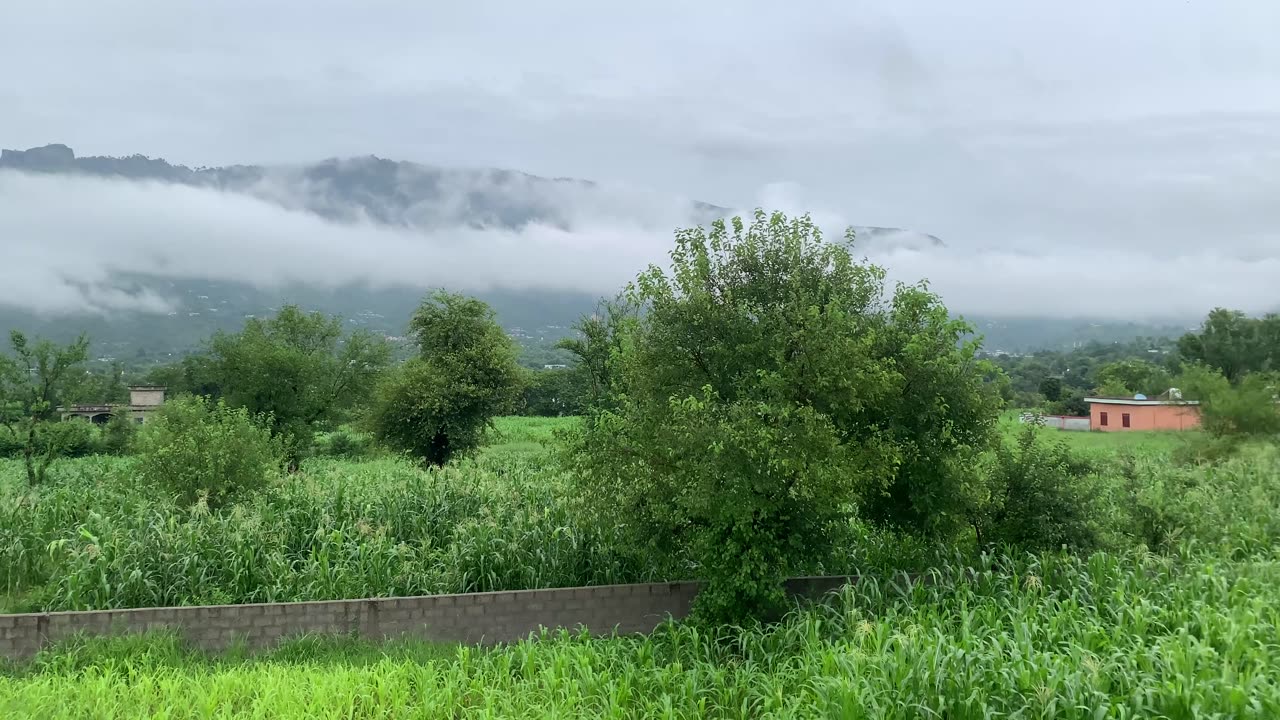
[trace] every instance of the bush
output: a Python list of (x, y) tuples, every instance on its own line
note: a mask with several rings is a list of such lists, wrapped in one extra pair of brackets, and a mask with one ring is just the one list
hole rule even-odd
[(36, 444), (36, 451), (39, 456), (50, 452), (59, 457), (84, 457), (95, 454), (98, 448), (97, 429), (90, 423), (81, 419), (72, 419), (68, 421), (44, 423), (38, 426)]
[(368, 456), (372, 449), (371, 439), (365, 434), (355, 432), (347, 428), (340, 428), (332, 432), (319, 436), (317, 439), (315, 448), (317, 455), (340, 458), (355, 458)]
[(186, 397), (167, 402), (143, 428), (137, 439), (138, 462), (137, 468), (140, 479), (176, 496), (179, 502), (190, 505), (203, 497), (210, 507), (216, 507), (250, 494), (266, 485), (272, 475), (281, 468), (283, 457), (279, 442), (272, 438), (264, 418), (253, 418), (244, 408), (233, 408), (198, 397)]
[(988, 462), (987, 485), (989, 492), (975, 516), (974, 525), (980, 546), (1013, 545), (1029, 550), (1057, 549), (1064, 546), (1074, 549), (1089, 550), (1099, 545), (1103, 534), (1105, 508), (1102, 502), (1102, 483), (1097, 480), (1093, 462), (1076, 455), (1062, 442), (1045, 442), (1035, 427), (1027, 427), (1021, 433), (1013, 447), (1003, 444), (996, 449)]

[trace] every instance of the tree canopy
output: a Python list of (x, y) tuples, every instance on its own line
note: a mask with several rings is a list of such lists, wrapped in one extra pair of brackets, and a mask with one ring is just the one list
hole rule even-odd
[(713, 620), (768, 616), (782, 607), (781, 579), (789, 573), (810, 570), (851, 517), (922, 532), (945, 532), (963, 523), (976, 453), (990, 445), (999, 403), (994, 367), (976, 358), (977, 343), (963, 339), (972, 328), (951, 318), (939, 299), (923, 285), (900, 285), (886, 298), (884, 270), (854, 261), (847, 243), (827, 243), (809, 219), (757, 212), (753, 219), (677, 231), (670, 271), (653, 266), (629, 286), (617, 313), (584, 322), (588, 344), (577, 350), (608, 392), (608, 401), (588, 414), (570, 449), (582, 494), (595, 516), (632, 534), (633, 547), (690, 558), (710, 585), (698, 596), (699, 612)]
[(1252, 318), (1239, 311), (1218, 308), (1210, 312), (1198, 332), (1185, 334), (1178, 342), (1178, 348), (1185, 360), (1219, 370), (1231, 382), (1238, 382), (1246, 373), (1280, 370), (1280, 314), (1269, 314), (1260, 318)]
[(9, 334), (13, 356), (0, 355), (0, 422), (22, 446), (22, 452), (28, 483), (33, 486), (43, 482), (48, 468), (60, 453), (59, 434), (45, 432), (47, 425), (58, 419), (58, 407), (81, 380), (82, 366), (88, 356), (88, 339), (84, 336), (65, 346), (46, 340), (31, 341), (22, 332), (14, 331)]
[(341, 319), (317, 313), (306, 313), (295, 306), (286, 306), (270, 319), (249, 318), (240, 333), (219, 333), (213, 337), (207, 361), (186, 363), (184, 367), (195, 380), (202, 372), (229, 406), (244, 408), (252, 415), (270, 417), (272, 432), (283, 438), (293, 459), (310, 444), (314, 425), (334, 421), (340, 414), (367, 396), (380, 372), (390, 362), (390, 348), (384, 339), (362, 330), (344, 336)]
[(419, 347), (419, 353), (390, 374), (379, 387), (367, 419), (375, 435), (382, 441), (434, 465), (442, 465), (455, 457), (470, 454), (481, 446), (495, 416), (510, 411), (520, 395), (523, 374), (517, 363), (517, 348), (495, 320), (492, 309), (482, 301), (441, 290), (428, 297), (411, 318), (409, 332)]

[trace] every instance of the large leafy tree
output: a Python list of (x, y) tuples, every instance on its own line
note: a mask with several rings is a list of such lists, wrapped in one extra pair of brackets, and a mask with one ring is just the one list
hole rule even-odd
[(0, 356), (0, 422), (21, 446), (28, 484), (34, 486), (43, 482), (50, 466), (61, 452), (60, 439), (65, 435), (48, 431), (49, 425), (59, 419), (57, 408), (81, 379), (83, 372), (82, 366), (88, 355), (88, 340), (84, 336), (65, 346), (46, 340), (31, 341), (22, 332), (14, 331), (10, 333), (12, 357)]
[(523, 375), (517, 363), (517, 346), (495, 321), (492, 309), (484, 302), (457, 294), (439, 291), (426, 298), (412, 317), (409, 330), (420, 350), (417, 356), (405, 362), (381, 383), (367, 421), (380, 441), (411, 454), (432, 465), (442, 466), (452, 458), (469, 454), (481, 447), (495, 416), (511, 411), (520, 395)]
[(295, 306), (286, 306), (270, 319), (250, 318), (238, 334), (219, 333), (213, 337), (207, 361), (188, 365), (189, 374), (216, 388), (228, 406), (245, 408), (251, 415), (269, 417), (273, 433), (282, 439), (292, 463), (310, 445), (316, 425), (334, 422), (344, 412), (369, 395), (381, 370), (390, 362), (391, 349), (384, 339), (363, 330), (344, 335), (341, 319), (318, 313), (306, 313)]
[(677, 232), (670, 271), (653, 266), (628, 287), (623, 306), (633, 310), (605, 318), (609, 339), (593, 339), (594, 347), (609, 347), (602, 381), (609, 383), (609, 402), (589, 413), (569, 449), (583, 497), (593, 516), (628, 533), (636, 550), (688, 559), (709, 583), (698, 599), (698, 612), (712, 621), (768, 616), (783, 607), (782, 580), (788, 573), (814, 571), (851, 517), (923, 532), (947, 533), (965, 522), (975, 456), (991, 442), (999, 403), (993, 368), (975, 358), (976, 343), (963, 339), (971, 328), (950, 318), (943, 304), (922, 285), (899, 286), (886, 298), (882, 269), (854, 261), (847, 244), (825, 242), (809, 219), (757, 212), (749, 226), (740, 219)]

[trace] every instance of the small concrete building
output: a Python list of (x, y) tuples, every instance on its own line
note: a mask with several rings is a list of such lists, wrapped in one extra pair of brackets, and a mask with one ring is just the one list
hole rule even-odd
[(1143, 395), (1125, 398), (1119, 397), (1090, 397), (1085, 399), (1090, 405), (1090, 429), (1101, 431), (1151, 431), (1156, 430), (1179, 431), (1197, 429), (1200, 424), (1200, 413), (1197, 401), (1184, 401), (1176, 390), (1172, 390), (1159, 398), (1151, 399)]
[(130, 386), (130, 403), (126, 405), (76, 405), (59, 409), (64, 420), (74, 417), (86, 419), (95, 424), (106, 424), (115, 414), (126, 413), (137, 423), (144, 423), (149, 415), (164, 404), (167, 388), (163, 386)]

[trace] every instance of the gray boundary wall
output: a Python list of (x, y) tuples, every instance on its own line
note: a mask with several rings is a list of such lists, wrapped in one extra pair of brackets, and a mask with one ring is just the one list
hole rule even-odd
[[(647, 633), (667, 618), (686, 618), (699, 586), (695, 581), (409, 597), (287, 603), (176, 607), (0, 615), (0, 657), (18, 660), (29, 658), (39, 651), (80, 634), (96, 636), (171, 630), (199, 649), (220, 651), (239, 641), (254, 649), (271, 647), (284, 638), (305, 635), (349, 635), (370, 640), (409, 637), (438, 642), (486, 644), (519, 640), (542, 628), (585, 628), (594, 633)], [(812, 577), (787, 580), (787, 591), (794, 596), (816, 597), (857, 580), (853, 577)]]
[(1046, 427), (1069, 431), (1091, 431), (1091, 418), (1086, 416), (1039, 415), (1034, 413), (1023, 413), (1020, 417), (1020, 422), (1026, 424), (1034, 422), (1038, 422)]

